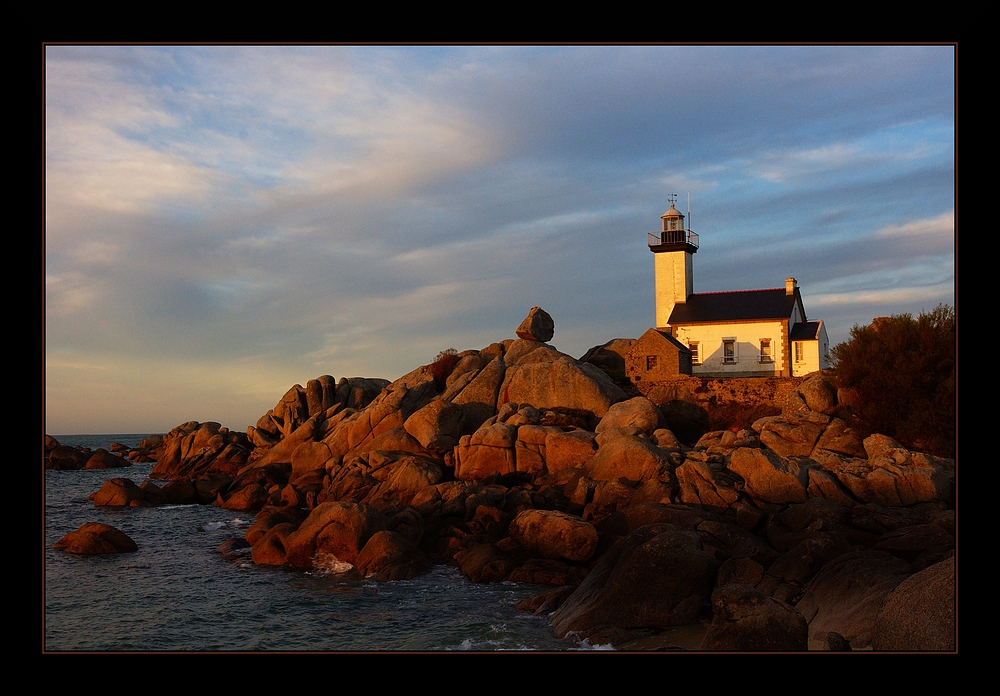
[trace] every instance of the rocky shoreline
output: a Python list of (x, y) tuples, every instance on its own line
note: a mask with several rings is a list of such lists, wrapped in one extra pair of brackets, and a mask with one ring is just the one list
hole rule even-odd
[[(331, 568), (387, 581), (414, 577), (439, 562), (456, 565), (474, 582), (518, 581), (553, 586), (522, 608), (549, 616), (557, 636), (573, 632), (595, 644), (634, 645), (667, 635), (670, 627), (711, 620), (699, 649), (738, 651), (856, 650), (955, 650), (955, 461), (908, 450), (884, 435), (862, 438), (837, 416), (837, 389), (820, 372), (783, 387), (775, 415), (759, 419), (748, 429), (703, 432), (702, 410), (689, 402), (643, 394), (612, 379), (605, 361), (614, 359), (614, 340), (577, 360), (551, 347), (553, 321), (535, 307), (512, 338), (475, 351), (447, 352), (396, 381), (325, 376), (294, 387), (246, 433), (192, 421), (145, 441), (124, 460), (156, 460), (151, 477), (168, 481), (163, 487), (113, 478), (92, 496), (95, 505), (140, 507), (171, 503), (199, 503), (258, 513), (255, 525), (219, 550), (231, 558), (249, 555), (257, 565)], [(46, 468), (87, 468), (95, 454), (73, 453), (46, 439)]]

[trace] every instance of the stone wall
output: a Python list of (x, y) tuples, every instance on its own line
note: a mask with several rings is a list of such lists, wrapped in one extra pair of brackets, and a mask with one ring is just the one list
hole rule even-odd
[(675, 379), (652, 382), (640, 382), (636, 388), (653, 403), (660, 404), (673, 400), (683, 400), (703, 406), (720, 406), (731, 403), (747, 406), (763, 404), (772, 404), (780, 407), (787, 393), (793, 390), (804, 380), (800, 377), (717, 378), (693, 377), (682, 376)]

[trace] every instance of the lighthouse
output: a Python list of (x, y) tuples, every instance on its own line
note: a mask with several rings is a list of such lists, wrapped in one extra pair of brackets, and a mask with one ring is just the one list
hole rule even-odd
[(648, 234), (648, 247), (654, 255), (656, 324), (633, 347), (626, 360), (629, 378), (635, 383), (649, 384), (680, 374), (708, 377), (753, 377), (800, 376), (829, 367), (827, 334), (823, 321), (807, 321), (800, 290), (794, 277), (787, 277), (783, 286), (760, 289), (693, 293), (693, 256), (699, 248), (699, 238), (689, 227), (685, 218), (675, 207), (676, 195), (671, 194), (669, 208), (661, 217), (663, 229)]
[(676, 193), (671, 197), (670, 208), (661, 216), (662, 230), (658, 232), (648, 233), (648, 244), (650, 251), (654, 253), (656, 321), (655, 327), (659, 330), (667, 330), (669, 323), (669, 319), (676, 305), (686, 303), (688, 298), (693, 294), (693, 255), (698, 249), (698, 235), (685, 226), (685, 216), (675, 208)]

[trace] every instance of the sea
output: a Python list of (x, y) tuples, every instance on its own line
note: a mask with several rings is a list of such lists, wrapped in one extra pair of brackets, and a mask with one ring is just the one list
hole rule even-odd
[[(211, 505), (171, 505), (148, 508), (97, 508), (87, 498), (111, 478), (127, 477), (139, 484), (148, 479), (153, 463), (117, 469), (44, 472), (44, 652), (166, 651), (171, 652), (265, 651), (286, 652), (564, 651), (611, 649), (572, 638), (555, 638), (547, 618), (519, 612), (514, 604), (549, 587), (516, 583), (473, 584), (454, 567), (440, 565), (414, 580), (378, 583), (371, 579), (353, 581), (338, 573), (255, 566), (248, 556), (226, 561), (216, 548), (229, 538), (242, 537), (254, 520), (253, 513), (233, 512)], [(83, 557), (51, 548), (64, 535), (89, 522), (102, 522), (123, 531), (139, 545), (136, 553)], [(135, 448), (146, 434), (110, 434), (106, 435), (54, 435), (61, 444), (108, 449), (113, 441)]]

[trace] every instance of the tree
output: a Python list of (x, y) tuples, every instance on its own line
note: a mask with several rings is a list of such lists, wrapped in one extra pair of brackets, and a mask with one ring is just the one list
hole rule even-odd
[(867, 433), (877, 432), (893, 437), (909, 447), (948, 457), (955, 457), (956, 419), (956, 317), (954, 307), (940, 305), (931, 312), (922, 312), (915, 320), (909, 313), (876, 319), (870, 325), (853, 327), (850, 340), (835, 347), (831, 353), (838, 387), (851, 389), (850, 405), (855, 426)]

